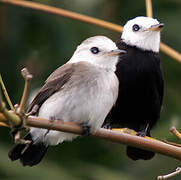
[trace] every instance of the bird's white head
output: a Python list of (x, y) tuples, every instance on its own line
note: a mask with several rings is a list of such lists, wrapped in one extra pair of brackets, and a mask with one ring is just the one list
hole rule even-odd
[(118, 58), (121, 53), (125, 53), (125, 51), (123, 50), (119, 50), (116, 46), (114, 42), (110, 39), (104, 36), (93, 36), (95, 37), (91, 37), (82, 42), (77, 48), (72, 57), (67, 63), (74, 63), (83, 61), (84, 62), (88, 62), (92, 64), (100, 67), (103, 68), (115, 70), (116, 69), (116, 65), (118, 61), (119, 58)]
[(124, 42), (129, 45), (135, 46), (144, 50), (149, 50), (155, 52), (159, 52), (160, 40), (160, 32), (164, 25), (157, 20), (149, 17), (145, 17), (141, 16), (130, 20), (124, 25), (123, 32), (121, 38), (123, 41)]

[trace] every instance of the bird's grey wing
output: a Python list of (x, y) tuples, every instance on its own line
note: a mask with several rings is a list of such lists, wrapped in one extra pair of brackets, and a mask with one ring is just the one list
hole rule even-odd
[(35, 105), (38, 105), (39, 108), (44, 102), (44, 101), (57, 91), (61, 89), (66, 82), (69, 81), (70, 78), (74, 70), (74, 64), (65, 64), (57, 69), (49, 76), (44, 85), (39, 91), (29, 106), (27, 112), (30, 112)]

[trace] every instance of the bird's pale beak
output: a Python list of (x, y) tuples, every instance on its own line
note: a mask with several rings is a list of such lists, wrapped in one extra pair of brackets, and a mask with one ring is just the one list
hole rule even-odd
[(105, 54), (107, 55), (114, 56), (118, 56), (122, 54), (125, 54), (127, 52), (124, 50), (117, 49), (110, 51)]
[(160, 24), (153, 25), (147, 30), (151, 31), (161, 31), (164, 26), (164, 24), (162, 23), (158, 23)]

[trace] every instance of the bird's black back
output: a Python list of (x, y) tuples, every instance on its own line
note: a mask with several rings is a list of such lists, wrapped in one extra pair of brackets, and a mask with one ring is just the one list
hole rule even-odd
[(162, 74), (160, 66), (160, 61), (158, 53), (155, 53), (151, 51), (145, 51), (134, 46), (130, 46), (119, 40), (117, 43), (117, 48), (125, 50), (128, 52), (124, 55), (121, 55), (120, 60), (117, 66), (116, 74), (119, 80), (119, 93), (117, 101), (115, 106), (111, 111), (108, 116), (111, 125), (116, 125), (116, 127), (126, 127), (131, 128), (137, 131), (143, 130), (148, 123), (150, 128), (152, 128), (160, 116), (160, 112), (163, 99), (163, 81)]

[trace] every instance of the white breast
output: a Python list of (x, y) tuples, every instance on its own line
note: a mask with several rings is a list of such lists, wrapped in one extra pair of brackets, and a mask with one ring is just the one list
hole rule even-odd
[[(41, 107), (39, 111), (39, 115), (38, 116), (49, 119), (51, 117), (65, 121), (70, 121), (75, 122), (79, 124), (86, 123), (91, 127), (91, 131), (94, 132), (101, 127), (107, 115), (116, 101), (118, 94), (118, 87), (119, 85), (118, 80), (114, 72), (99, 68), (96, 76), (96, 72), (92, 77), (92, 74), (85, 74), (82, 80), (84, 82), (77, 85), (73, 80), (70, 88), (70, 84), (66, 85), (65, 86), (66, 91), (64, 90), (58, 92), (53, 95), (44, 102)], [(69, 141), (78, 136), (77, 135), (55, 131), (51, 131), (45, 136), (47, 130), (32, 128), (31, 132), (33, 135), (33, 140), (37, 142), (42, 140), (50, 145), (56, 145), (64, 141)]]

